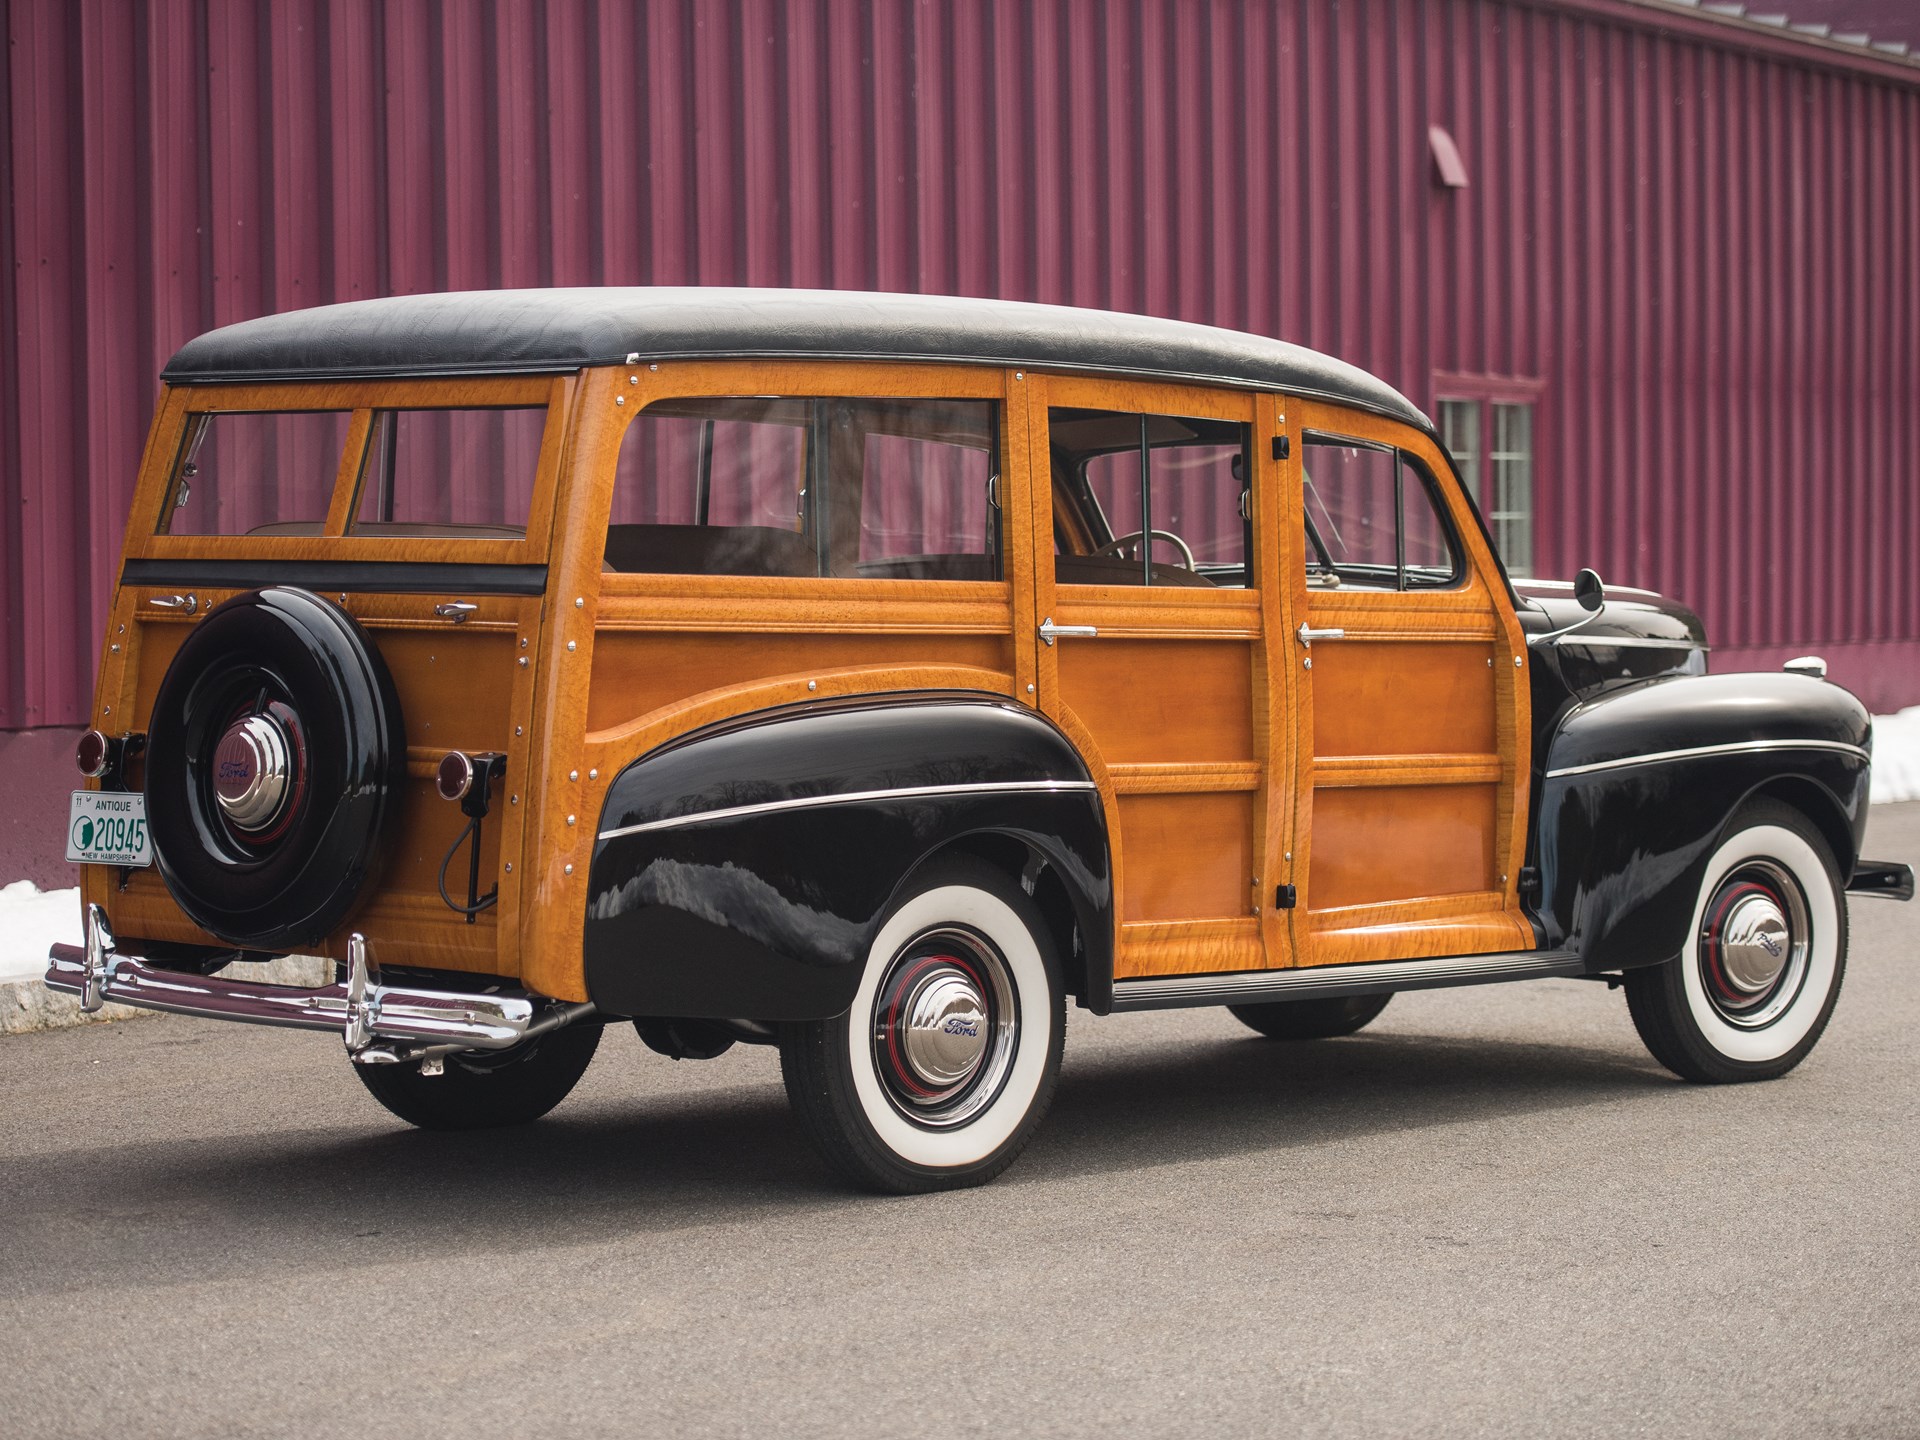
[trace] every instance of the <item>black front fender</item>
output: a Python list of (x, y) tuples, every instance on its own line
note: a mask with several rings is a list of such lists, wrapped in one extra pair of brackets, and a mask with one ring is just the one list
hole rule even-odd
[(1866, 820), (1871, 722), (1864, 708), (1847, 690), (1791, 673), (1667, 677), (1614, 690), (1569, 709), (1549, 742), (1533, 837), (1540, 901), (1536, 915), (1547, 947), (1575, 949), (1593, 972), (1657, 963), (1681, 952), (1706, 863), (1729, 819), (1748, 798), (1766, 792), (1800, 808), (1828, 839), (1844, 881), (1853, 868)]
[(957, 845), (1016, 841), (1057, 875), (1072, 908), (1087, 976), (1111, 975), (1111, 877), (1101, 800), (1084, 764), (1064, 737), (1039, 714), (998, 697), (940, 693), (819, 702), (755, 714), (695, 732), (633, 762), (608, 790), (592, 862), (583, 947), (587, 988), (599, 1008), (615, 1014), (774, 1020), (826, 1018), (849, 1007), (870, 944), (902, 883), (933, 853)]

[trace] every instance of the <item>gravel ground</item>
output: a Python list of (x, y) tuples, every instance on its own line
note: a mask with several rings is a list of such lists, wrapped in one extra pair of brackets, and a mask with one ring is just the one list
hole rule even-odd
[[(1618, 994), (1570, 980), (1404, 995), (1361, 1037), (1294, 1047), (1256, 1040), (1220, 1010), (1074, 1020), (1055, 1111), (1015, 1170), (988, 1189), (904, 1201), (847, 1194), (820, 1169), (787, 1116), (770, 1052), (740, 1048), (712, 1064), (670, 1063), (613, 1031), (582, 1088), (545, 1123), (517, 1132), (462, 1137), (407, 1132), (359, 1089), (334, 1045), (317, 1037), (171, 1018), (9, 1038), (0, 1052), (0, 1332), (7, 1435), (718, 1435), (1029, 1434), (1896, 1436), (1920, 1435), (1920, 1094), (1912, 1039), (1920, 1029), (1920, 907), (1858, 900), (1847, 988), (1825, 1042), (1798, 1072), (1775, 1084), (1709, 1089), (1674, 1083), (1640, 1048)], [(1876, 807), (1869, 854), (1920, 862), (1920, 805)]]

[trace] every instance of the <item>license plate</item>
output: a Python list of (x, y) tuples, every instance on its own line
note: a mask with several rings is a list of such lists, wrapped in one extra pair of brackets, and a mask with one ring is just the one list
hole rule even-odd
[(144, 793), (74, 791), (71, 798), (66, 857), (69, 861), (133, 867), (150, 866), (152, 859)]

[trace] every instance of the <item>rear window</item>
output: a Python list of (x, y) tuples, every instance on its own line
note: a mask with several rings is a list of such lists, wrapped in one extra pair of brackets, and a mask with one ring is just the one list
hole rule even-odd
[(422, 536), (497, 540), (524, 538), (546, 424), (546, 406), (515, 406), (311, 411), (201, 412), (189, 416), (158, 530), (174, 536), (318, 536), (333, 530), (364, 538)]
[(191, 415), (174, 471), (170, 502), (161, 515), (159, 533), (202, 536), (284, 532), (291, 526), (319, 535), (328, 512), (352, 418), (351, 410), (300, 412), (216, 412)]

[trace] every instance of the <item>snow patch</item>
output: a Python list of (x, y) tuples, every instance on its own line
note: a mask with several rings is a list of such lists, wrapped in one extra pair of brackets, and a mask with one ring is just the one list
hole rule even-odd
[(1920, 706), (1913, 706), (1889, 716), (1874, 717), (1873, 724), (1871, 802), (1878, 803), (1920, 800)]
[(82, 940), (80, 893), (78, 887), (43, 893), (31, 881), (23, 880), (0, 887), (0, 983), (43, 977), (47, 969), (49, 947), (58, 941), (78, 945)]

